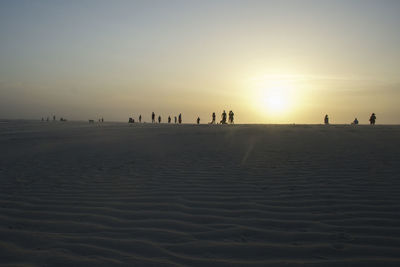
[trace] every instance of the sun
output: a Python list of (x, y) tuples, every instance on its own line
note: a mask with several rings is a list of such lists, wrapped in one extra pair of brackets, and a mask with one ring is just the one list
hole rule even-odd
[(279, 113), (284, 112), (287, 107), (287, 103), (288, 104), (283, 93), (282, 95), (282, 92), (277, 91), (279, 92), (274, 92), (268, 95), (264, 96), (263, 102), (265, 102), (263, 104), (267, 110), (273, 113)]
[(292, 92), (291, 87), (284, 83), (275, 81), (274, 83), (267, 84), (258, 90), (258, 105), (267, 114), (276, 116), (278, 115), (282, 115), (290, 111), (292, 103)]

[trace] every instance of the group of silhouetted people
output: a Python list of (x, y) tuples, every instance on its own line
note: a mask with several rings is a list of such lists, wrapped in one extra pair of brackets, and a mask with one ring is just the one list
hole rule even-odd
[[(232, 110), (227, 114), (225, 110), (224, 110), (221, 115), (221, 119), (220, 124), (225, 124), (229, 123), (230, 124), (234, 124), (234, 114)], [(157, 123), (155, 122), (161, 123), (163, 118), (159, 115), (156, 122), (156, 114), (152, 111), (151, 118), (151, 122), (153, 123)], [(181, 112), (178, 116), (174, 116), (174, 123), (177, 124), (182, 124), (182, 115)], [(216, 124), (216, 114), (214, 111), (212, 114), (212, 121), (208, 124)], [(172, 120), (171, 116), (168, 116), (167, 121), (169, 125), (172, 121)], [(131, 116), (128, 121), (130, 123), (135, 123), (135, 121)], [(139, 115), (138, 119), (140, 124), (142, 121), (142, 115)], [(198, 124), (200, 124), (201, 119), (199, 118), (201, 117), (197, 117), (196, 122)]]
[[(372, 113), (370, 117), (369, 121), (371, 125), (375, 125), (376, 120), (376, 116), (375, 113)], [(329, 118), (327, 114), (326, 114), (324, 118), (324, 124), (327, 125), (329, 124)], [(356, 117), (352, 123), (351, 121), (351, 125), (358, 125), (359, 123), (358, 119)]]
[[(177, 116), (174, 117), (174, 121), (175, 125), (177, 123), (181, 124), (182, 122), (182, 116), (180, 113), (177, 120)], [(154, 112), (153, 111), (151, 115), (151, 119), (152, 123), (155, 123), (156, 122), (155, 118), (156, 116)], [(158, 123), (161, 123), (162, 121), (162, 119), (160, 115), (159, 115), (157, 119)], [(167, 118), (168, 123), (171, 123), (172, 121), (171, 116), (168, 116), (168, 120)], [(141, 122), (141, 118), (142, 118), (140, 114), (139, 118), (139, 122)]]
[[(224, 110), (221, 115), (220, 125), (221, 124), (227, 124), (227, 114), (225, 110)], [(228, 116), (229, 114), (228, 122), (231, 124), (235, 123), (234, 122), (234, 114), (232, 110), (230, 110)], [(212, 114), (212, 119), (210, 123), (211, 124), (216, 124), (216, 115), (214, 111)]]

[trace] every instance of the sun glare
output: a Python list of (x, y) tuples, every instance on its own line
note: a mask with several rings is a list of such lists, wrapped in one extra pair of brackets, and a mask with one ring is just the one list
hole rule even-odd
[(266, 115), (270, 116), (272, 115), (276, 117), (283, 115), (291, 110), (292, 106), (293, 90), (293, 86), (292, 81), (286, 79), (282, 79), (274, 77), (269, 77), (260, 81), (259, 81), (256, 87), (256, 99), (257, 105)]

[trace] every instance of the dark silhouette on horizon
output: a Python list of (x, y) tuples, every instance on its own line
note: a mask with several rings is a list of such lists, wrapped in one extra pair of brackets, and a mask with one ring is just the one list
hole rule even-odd
[(214, 111), (212, 114), (212, 122), (211, 120), (210, 124), (215, 124), (216, 115)]
[(141, 123), (142, 117), (140, 113), (139, 118), (139, 123)]
[(174, 121), (176, 125), (177, 122), (177, 118), (178, 117), (174, 116)]
[(327, 114), (326, 114), (324, 118), (324, 124), (327, 125), (329, 124), (329, 118)]
[(352, 123), (352, 125), (358, 125), (359, 123), (358, 119), (356, 117)]
[(230, 124), (234, 124), (234, 114), (232, 110), (230, 111), (229, 112), (229, 122)]
[(178, 121), (180, 125), (182, 122), (182, 117), (181, 112), (178, 117)]
[(152, 112), (152, 123), (155, 123), (155, 114), (156, 113)]
[(158, 119), (158, 123), (161, 123), (161, 116), (159, 116)]
[(197, 120), (197, 124), (200, 124), (200, 117), (198, 117)]
[(375, 125), (376, 117), (375, 113), (372, 113), (369, 120), (371, 125)]
[(222, 118), (220, 122), (222, 124), (226, 124), (227, 115), (225, 109), (221, 115), (221, 119)]
[(172, 117), (168, 116), (168, 123), (171, 123), (171, 118)]

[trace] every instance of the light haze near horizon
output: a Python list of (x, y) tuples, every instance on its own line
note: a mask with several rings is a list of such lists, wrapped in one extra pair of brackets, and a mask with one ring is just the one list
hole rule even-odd
[(0, 1), (0, 119), (40, 119), (54, 114), (72, 120), (98, 119), (103, 116), (106, 120), (127, 121), (128, 117), (141, 115), (148, 122), (152, 111), (165, 118), (183, 113), (184, 122), (194, 122), (199, 115), (202, 123), (210, 121), (212, 112), (235, 111), (236, 123), (321, 123), (325, 114), (329, 114), (332, 123), (350, 123), (356, 116), (361, 123), (367, 123), (371, 112), (377, 113), (377, 123), (399, 124), (400, 109), (400, 1), (322, 1), (151, 1)]

